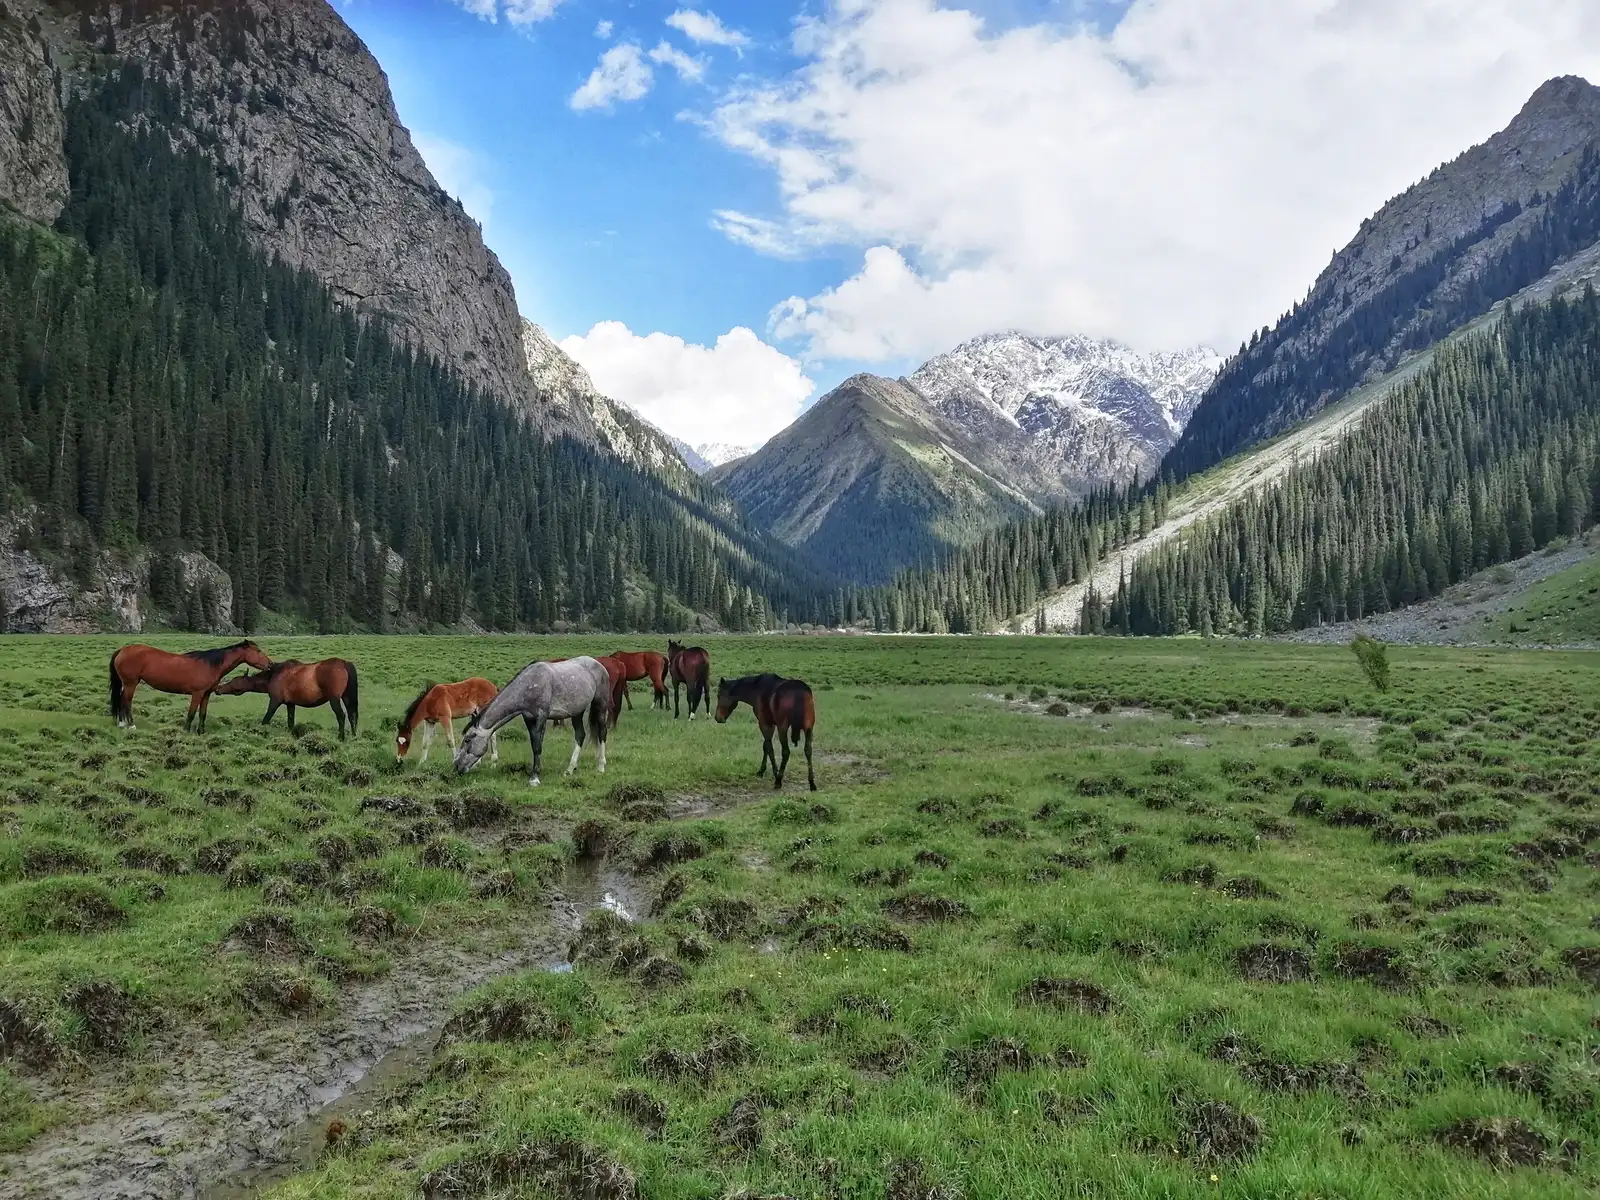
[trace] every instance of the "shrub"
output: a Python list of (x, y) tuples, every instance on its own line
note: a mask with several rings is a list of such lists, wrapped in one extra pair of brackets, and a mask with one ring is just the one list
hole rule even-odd
[(1390, 683), (1387, 647), (1382, 643), (1364, 634), (1360, 634), (1351, 642), (1351, 650), (1355, 655), (1363, 673), (1376, 690), (1386, 693)]

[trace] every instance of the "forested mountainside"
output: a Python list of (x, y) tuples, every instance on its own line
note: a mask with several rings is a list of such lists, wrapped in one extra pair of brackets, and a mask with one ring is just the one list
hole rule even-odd
[[(1584, 530), (1600, 513), (1600, 303), (1590, 288), (1581, 298), (1526, 305), (1481, 333), (1440, 349), (1434, 362), (1375, 405), (1332, 448), (1288, 471), (1281, 483), (1232, 505), (1141, 560), (1115, 594), (1086, 598), (1079, 627), (1082, 632), (1260, 634), (1354, 617), (1426, 598), (1475, 572)], [(1082, 504), (990, 531), (979, 544), (928, 569), (904, 572), (887, 588), (853, 590), (841, 597), (835, 617), (887, 630), (983, 632), (1080, 579), (1161, 524), (1179, 488), (1162, 480), (1144, 487), (1100, 492)]]
[(1591, 288), (1582, 299), (1520, 309), (1492, 331), (1443, 350), (1431, 368), (1374, 408), (1351, 435), (1316, 460), (1294, 469), (1280, 483), (1204, 522), (1175, 543), (1141, 560), (1114, 597), (1086, 599), (1082, 629), (1136, 633), (1233, 632), (1255, 635), (1362, 617), (1433, 596), (1485, 567), (1507, 561), (1584, 531), (1600, 512), (1600, 300)]
[(109, 557), (147, 564), (150, 597), (159, 609), (208, 625), (213, 601), (180, 567), (185, 552), (201, 551), (226, 571), (238, 625), (249, 629), (263, 608), (302, 615), (320, 629), (471, 618), (494, 628), (550, 628), (563, 623), (676, 629), (703, 612), (732, 628), (759, 628), (787, 610), (805, 612), (824, 580), (792, 553), (729, 518), (724, 500), (692, 480), (686, 493), (574, 439), (543, 439), (528, 415), (392, 336), (382, 319), (361, 320), (318, 278), (258, 249), (212, 162), (168, 134), (211, 98), (151, 76), (138, 64), (106, 60), (102, 84), (75, 95), (65, 113), (70, 194), (53, 232), (16, 215), (0, 218), (0, 505), (22, 517), (27, 548), (90, 575)]
[(1572, 76), (1543, 84), (1504, 130), (1450, 162), (1384, 206), (1334, 258), (1302, 300), (1271, 329), (1262, 329), (1225, 364), (1161, 469), (1181, 480), (1284, 429), (1545, 275), (1555, 263), (1600, 239), (1600, 88)]

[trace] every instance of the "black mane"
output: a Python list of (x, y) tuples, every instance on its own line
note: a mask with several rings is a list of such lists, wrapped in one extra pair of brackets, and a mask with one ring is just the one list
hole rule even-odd
[(248, 639), (232, 645), (204, 650), (196, 650), (185, 652), (184, 656), (204, 662), (211, 666), (220, 666), (226, 656), (229, 652), (253, 645)]
[(400, 721), (398, 728), (402, 731), (410, 727), (412, 723), (412, 719), (416, 711), (426, 697), (436, 685), (430, 682), (425, 684), (423, 689), (409, 705)]

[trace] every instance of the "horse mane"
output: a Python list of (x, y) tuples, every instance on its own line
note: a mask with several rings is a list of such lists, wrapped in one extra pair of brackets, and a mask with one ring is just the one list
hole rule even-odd
[(220, 666), (227, 654), (233, 651), (254, 646), (253, 642), (247, 639), (233, 645), (203, 650), (196, 650), (185, 652), (184, 656), (204, 662), (211, 666)]
[(409, 705), (400, 721), (399, 729), (403, 731), (411, 726), (413, 717), (419, 707), (427, 696), (436, 685), (429, 681), (414, 700)]

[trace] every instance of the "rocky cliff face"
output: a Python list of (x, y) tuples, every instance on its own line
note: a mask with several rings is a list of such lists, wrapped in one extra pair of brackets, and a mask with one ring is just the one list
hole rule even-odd
[(0, 3), (0, 203), (8, 204), (29, 219), (48, 224), (57, 219), (68, 194), (67, 170), (62, 150), (64, 124), (57, 70), (41, 26), (34, 25), (16, 10)]
[(1438, 168), (1365, 220), (1353, 240), (1335, 255), (1302, 302), (1228, 361), (1166, 463), (1179, 477), (1193, 473), (1283, 429), (1396, 365), (1408, 353), (1425, 348), (1536, 280), (1600, 238), (1600, 89), (1577, 77), (1561, 77), (1541, 85), (1506, 128)]
[[(219, 6), (109, 5), (85, 25), (72, 6), (8, 0), (18, 28), (35, 17), (71, 81), (83, 86), (110, 63), (108, 48), (179, 88), (187, 103), (178, 136), (215, 159), (239, 201), (247, 228), (258, 245), (325, 280), (343, 305), (385, 321), (402, 337), (520, 409), (549, 432), (585, 433), (540, 405), (525, 369), (520, 318), (509, 276), (462, 207), (439, 187), (400, 121), (382, 68), (326, 0), (239, 0)], [(36, 122), (30, 171), (41, 180), (35, 214), (52, 220), (65, 186), (59, 115), (48, 129)], [(5, 161), (5, 134), (0, 131), (0, 162)]]

